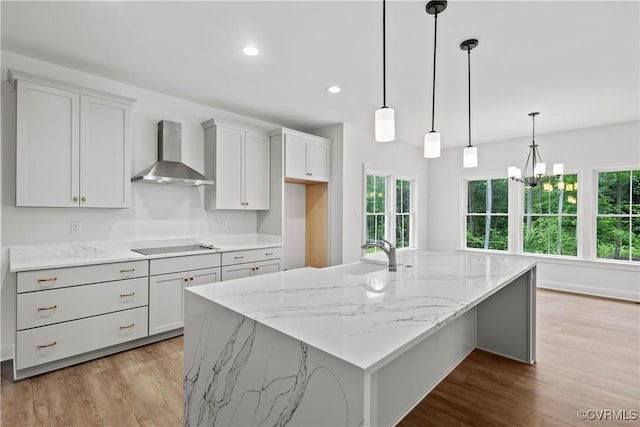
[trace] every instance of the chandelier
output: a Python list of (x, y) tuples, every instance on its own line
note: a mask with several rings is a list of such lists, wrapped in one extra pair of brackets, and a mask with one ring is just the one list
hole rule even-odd
[[(532, 119), (533, 124), (532, 141), (526, 163), (522, 169), (514, 166), (508, 167), (508, 175), (512, 180), (520, 182), (529, 187), (534, 187), (542, 183), (546, 183), (554, 177), (560, 177), (564, 172), (564, 164), (560, 163), (553, 164), (553, 176), (546, 176), (546, 164), (543, 162), (539, 153), (538, 146), (535, 141), (535, 117), (541, 113), (538, 112), (532, 112), (528, 114)], [(530, 165), (531, 175), (526, 177), (526, 175)]]

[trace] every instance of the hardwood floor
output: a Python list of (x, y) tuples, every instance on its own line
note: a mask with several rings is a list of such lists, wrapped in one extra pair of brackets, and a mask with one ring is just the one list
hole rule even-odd
[[(638, 420), (616, 421), (580, 421), (577, 410), (626, 410), (627, 418), (633, 418), (633, 410), (640, 412), (640, 304), (622, 302), (542, 290), (538, 290), (537, 363), (531, 366), (476, 350), (426, 397), (398, 426), (405, 427), (450, 426), (505, 426), (640, 425)], [(182, 426), (182, 336), (166, 341), (17, 382), (11, 380), (11, 363), (2, 363), (1, 406), (1, 425), (6, 427), (49, 426)]]

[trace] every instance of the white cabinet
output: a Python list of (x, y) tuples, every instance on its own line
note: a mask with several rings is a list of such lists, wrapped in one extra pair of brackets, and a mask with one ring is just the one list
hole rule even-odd
[[(148, 261), (133, 261), (97, 265), (21, 272), (17, 272), (16, 338), (14, 368), (16, 378), (43, 372), (96, 357), (92, 352), (99, 352), (108, 347), (143, 338), (148, 336)], [(68, 359), (76, 357), (75, 362)]]
[(282, 247), (256, 249), (240, 251), (228, 252), (222, 254), (222, 267), (221, 276), (224, 281), (281, 271), (282, 269)]
[(130, 120), (132, 99), (85, 89), (16, 71), (10, 70), (9, 79), (17, 88), (16, 167), (16, 206), (123, 208), (130, 206)]
[(207, 189), (207, 207), (214, 209), (229, 209), (268, 210), (270, 201), (269, 195), (270, 181), (270, 142), (267, 135), (259, 132), (228, 125), (215, 124), (212, 119), (201, 124), (205, 130), (205, 174), (214, 177), (215, 184), (212, 189)]
[(297, 180), (327, 182), (329, 181), (329, 144), (323, 140), (315, 139), (311, 136), (305, 136), (298, 133), (284, 133), (285, 151), (285, 178)]
[(187, 287), (220, 281), (220, 254), (198, 255), (179, 257), (156, 259), (150, 261), (149, 296), (149, 335), (153, 335), (183, 327), (184, 313), (184, 289)]

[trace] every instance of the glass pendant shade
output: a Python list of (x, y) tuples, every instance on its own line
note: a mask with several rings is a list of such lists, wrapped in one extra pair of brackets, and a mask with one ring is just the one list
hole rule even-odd
[(541, 163), (537, 163), (535, 166), (534, 173), (535, 176), (541, 176), (545, 175), (546, 169), (546, 164), (542, 162)]
[(395, 140), (395, 115), (393, 109), (387, 107), (383, 107), (375, 111), (375, 140), (378, 142), (389, 142)]
[(424, 158), (436, 158), (440, 157), (440, 135), (438, 132), (432, 131), (424, 135)]
[(477, 167), (478, 163), (478, 152), (477, 147), (471, 146), (466, 146), (463, 151), (463, 168), (470, 168)]
[(512, 167), (508, 167), (508, 177), (511, 178), (516, 179), (520, 179), (521, 177), (521, 173), (520, 168), (513, 166)]
[(553, 165), (553, 174), (558, 176), (559, 175), (563, 175), (564, 173), (564, 164), (562, 163), (558, 163)]

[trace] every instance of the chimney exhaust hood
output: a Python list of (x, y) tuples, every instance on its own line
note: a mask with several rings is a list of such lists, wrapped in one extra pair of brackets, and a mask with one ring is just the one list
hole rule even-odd
[(158, 123), (158, 161), (146, 169), (131, 178), (132, 182), (138, 181), (141, 182), (165, 184), (176, 184), (192, 186), (209, 185), (214, 185), (213, 181), (181, 162), (181, 123), (174, 122), (166, 120), (163, 120)]

